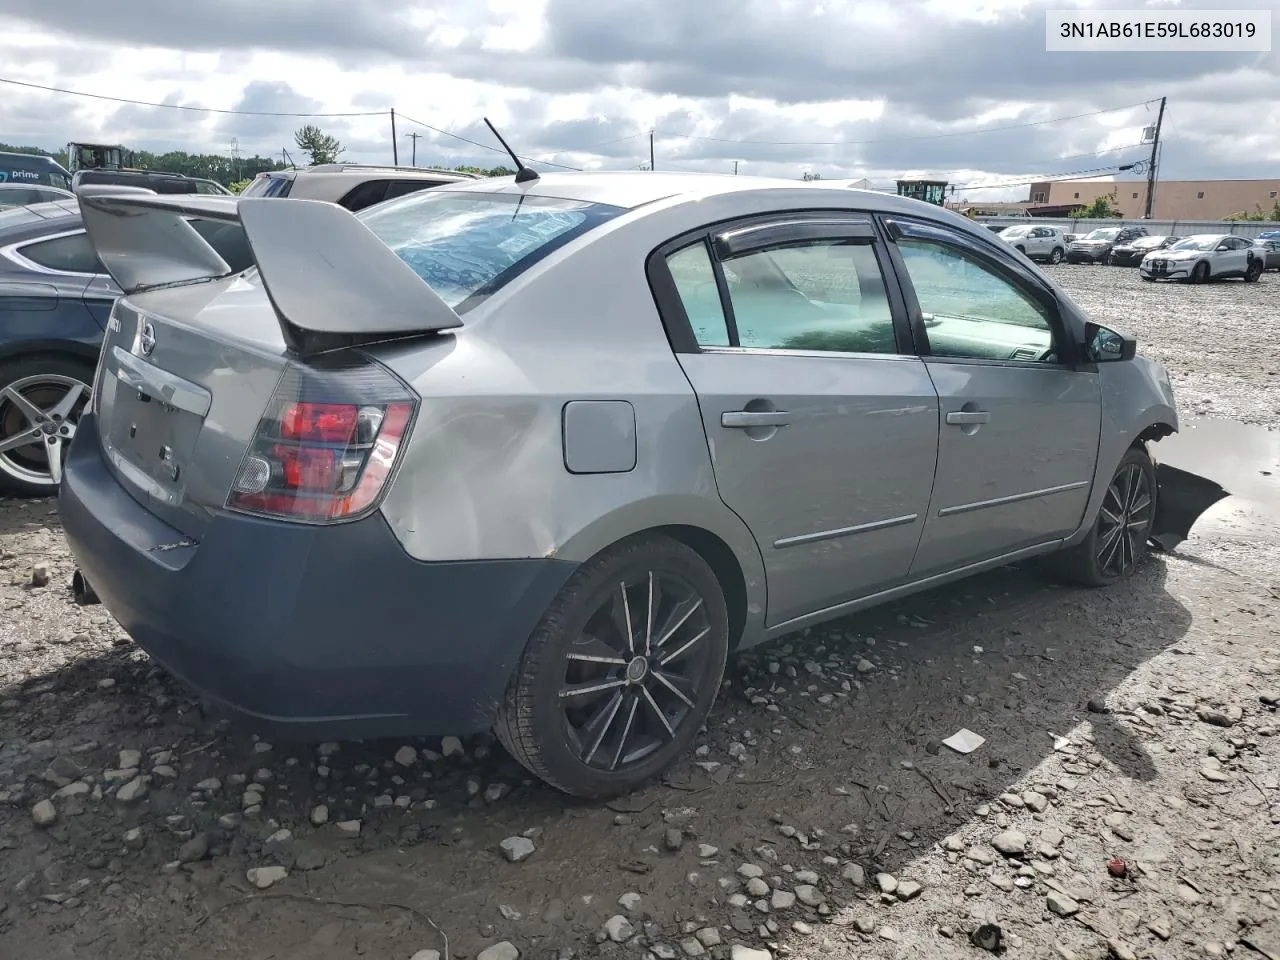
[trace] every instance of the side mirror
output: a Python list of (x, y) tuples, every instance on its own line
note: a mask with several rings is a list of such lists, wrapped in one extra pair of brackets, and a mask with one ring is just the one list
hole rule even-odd
[(1133, 360), (1136, 355), (1137, 342), (1135, 338), (1122, 334), (1090, 321), (1086, 326), (1085, 355), (1090, 362), (1108, 362)]

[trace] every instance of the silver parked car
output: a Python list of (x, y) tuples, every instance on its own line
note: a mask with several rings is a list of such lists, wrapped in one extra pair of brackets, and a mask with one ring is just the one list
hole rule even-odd
[[(730, 652), (985, 569), (1047, 554), (1074, 581), (1103, 586), (1128, 576), (1145, 555), (1158, 501), (1149, 443), (1179, 428), (1169, 377), (1125, 336), (1093, 323), (1044, 275), (989, 231), (935, 205), (871, 192), (739, 177), (634, 172), (553, 175), (441, 185), (354, 214), (331, 203), (300, 200), (96, 196), (80, 201), (99, 256), (125, 292), (109, 321), (93, 394), (66, 462), (59, 510), (82, 577), (135, 639), (174, 674), (261, 725), (327, 738), (478, 732), (491, 727), (533, 773), (570, 794), (602, 798), (655, 778), (685, 751), (714, 702)], [(236, 275), (182, 217), (240, 221), (258, 266)]]

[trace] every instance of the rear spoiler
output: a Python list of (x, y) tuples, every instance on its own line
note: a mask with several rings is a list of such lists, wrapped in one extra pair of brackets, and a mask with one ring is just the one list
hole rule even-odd
[(263, 284), (290, 348), (299, 354), (312, 354), (353, 344), (441, 331), (463, 325), (457, 313), (400, 258), (347, 209), (324, 201), (281, 198), (244, 198), (202, 195), (101, 195), (94, 193), (79, 196), (85, 227), (101, 262), (127, 296), (154, 288), (230, 276), (233, 270), (189, 222), (188, 217), (241, 224)]

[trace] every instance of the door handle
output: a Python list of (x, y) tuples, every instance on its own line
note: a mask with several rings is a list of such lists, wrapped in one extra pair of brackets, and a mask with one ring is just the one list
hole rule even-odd
[(778, 427), (786, 425), (790, 422), (789, 412), (776, 410), (772, 411), (751, 411), (742, 410), (722, 412), (721, 423), (724, 428)]
[(983, 424), (989, 422), (990, 418), (990, 413), (986, 411), (960, 411), (958, 412), (951, 412), (946, 415), (946, 422), (950, 425), (964, 425)]

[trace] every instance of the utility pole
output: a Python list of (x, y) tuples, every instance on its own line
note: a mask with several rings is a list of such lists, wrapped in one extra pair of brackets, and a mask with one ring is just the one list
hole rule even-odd
[(1146, 200), (1144, 218), (1151, 219), (1153, 215), (1154, 191), (1156, 182), (1157, 164), (1157, 157), (1162, 123), (1167, 97), (1161, 97), (1159, 111), (1153, 134), (1151, 154), (1148, 170)]
[(395, 109), (390, 107), (391, 134), (393, 153), (393, 165), (398, 167), (398, 147), (396, 130)]
[(739, 161), (735, 160), (734, 163), (734, 176), (738, 175), (739, 167)]
[(654, 131), (652, 128), (649, 133), (649, 147), (650, 157), (649, 170), (651, 171), (655, 170), (654, 159)]
[(405, 135), (413, 141), (411, 165), (416, 167), (416, 142), (422, 135), (416, 131)]

